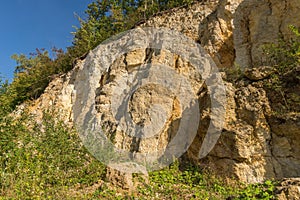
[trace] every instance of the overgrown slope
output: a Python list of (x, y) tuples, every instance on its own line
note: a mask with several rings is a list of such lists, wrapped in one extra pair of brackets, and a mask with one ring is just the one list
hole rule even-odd
[[(190, 1), (96, 1), (88, 6), (86, 19), (81, 21), (81, 26), (74, 34), (74, 44), (65, 52), (54, 48), (55, 57), (50, 59), (48, 51), (40, 50), (28, 57), (24, 55), (15, 55), (14, 57), (18, 62), (14, 81), (10, 84), (0, 81), (0, 165), (0, 199), (141, 199), (275, 199), (275, 182), (268, 180), (261, 184), (255, 184), (245, 185), (237, 181), (230, 183), (215, 175), (208, 169), (180, 160), (164, 170), (151, 172), (148, 179), (139, 175), (134, 176), (136, 187), (135, 191), (127, 191), (106, 181), (106, 167), (94, 158), (90, 154), (82, 145), (76, 131), (67, 127), (62, 121), (55, 119), (59, 116), (52, 109), (45, 112), (42, 119), (38, 122), (26, 109), (19, 109), (11, 115), (16, 106), (27, 101), (29, 106), (31, 100), (39, 98), (51, 80), (66, 79), (64, 74), (73, 68), (79, 60), (84, 58), (87, 52), (112, 35), (130, 28), (137, 22), (146, 18), (159, 11), (170, 9), (175, 6), (184, 5)], [(300, 108), (300, 77), (299, 73), (300, 55), (300, 36), (299, 31), (296, 27), (290, 26), (293, 37), (289, 40), (280, 39), (261, 47), (268, 59), (263, 64), (268, 66), (268, 74), (261, 79), (255, 80), (244, 72), (243, 65), (224, 69), (227, 77), (226, 81), (231, 82), (237, 89), (243, 88), (242, 92), (255, 87), (265, 90), (272, 110), (269, 120), (274, 125), (270, 130), (276, 134), (292, 122), (285, 117), (291, 114), (299, 114)], [(274, 149), (283, 149), (290, 153), (284, 145), (289, 143), (285, 137), (272, 139)], [(229, 144), (231, 138), (234, 142), (241, 138), (236, 138), (235, 132), (223, 132), (230, 136), (221, 141)], [(200, 42), (208, 42), (213, 39), (206, 40), (207, 32)], [(234, 151), (232, 146), (229, 157), (224, 156), (224, 160), (228, 160)], [(240, 163), (247, 159), (239, 157), (235, 162)], [(208, 18), (213, 19), (218, 12), (214, 12)], [(227, 52), (226, 48), (221, 50), (221, 55)], [(238, 127), (231, 123), (232, 129), (236, 130)], [(212, 27), (211, 25), (203, 23), (202, 26)], [(220, 150), (225, 155), (226, 147)], [(226, 45), (231, 45), (231, 41), (225, 41)], [(229, 167), (224, 161), (221, 166)], [(249, 142), (243, 136), (244, 144)], [(225, 63), (231, 63), (233, 57), (229, 56), (231, 61)], [(215, 7), (223, 7), (222, 3)], [(223, 34), (228, 34), (225, 30)], [(248, 112), (249, 116), (253, 113)], [(249, 138), (253, 136), (248, 134)], [(230, 52), (234, 52), (233, 48)]]

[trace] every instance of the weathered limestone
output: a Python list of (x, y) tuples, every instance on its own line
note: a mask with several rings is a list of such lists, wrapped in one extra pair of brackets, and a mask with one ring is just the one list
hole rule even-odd
[(234, 27), (234, 40), (236, 56), (235, 62), (244, 69), (264, 65), (265, 58), (262, 54), (262, 45), (272, 42), (276, 42), (279, 37), (283, 37), (287, 39), (291, 37), (291, 32), (289, 29), (289, 25), (300, 26), (299, 14), (300, 6), (300, 1), (296, 0), (244, 0), (239, 5), (236, 11), (233, 19)]
[(244, 75), (249, 79), (252, 81), (255, 81), (262, 80), (269, 77), (273, 72), (274, 74), (274, 68), (269, 66), (261, 66), (263, 67), (249, 68), (245, 69)]
[(290, 179), (284, 179), (276, 189), (276, 198), (279, 200), (299, 200), (300, 198), (300, 179), (298, 178), (292, 178)]
[[(137, 140), (123, 133), (118, 131), (110, 109), (112, 90), (115, 80), (135, 70), (137, 66), (145, 62), (168, 65), (181, 75), (186, 77), (191, 83), (194, 92), (199, 98), (200, 121), (197, 135), (189, 149), (187, 156), (194, 161), (211, 169), (223, 176), (230, 178), (234, 177), (242, 181), (250, 183), (261, 182), (266, 179), (275, 178), (300, 177), (300, 116), (296, 113), (291, 113), (280, 117), (272, 115), (272, 107), (266, 93), (258, 81), (268, 78), (273, 69), (269, 67), (261, 67), (265, 62), (261, 47), (268, 42), (275, 42), (281, 34), (286, 40), (289, 36), (288, 25), (300, 26), (300, 0), (218, 0), (193, 3), (191, 7), (176, 9), (161, 15), (155, 16), (140, 26), (166, 27), (182, 32), (202, 45), (209, 53), (219, 68), (232, 67), (235, 63), (245, 70), (245, 76), (249, 79), (238, 86), (225, 82), (227, 94), (225, 124), (220, 138), (216, 146), (205, 159), (199, 160), (198, 154), (210, 120), (210, 100), (203, 82), (199, 77), (193, 75), (193, 66), (179, 57), (167, 51), (153, 52), (148, 52), (144, 49), (138, 49), (130, 52), (117, 59), (108, 72), (101, 72), (99, 80), (99, 88), (91, 88), (99, 93), (94, 100), (90, 100), (95, 102), (98, 113), (103, 118), (103, 127), (113, 134), (112, 139), (116, 147), (131, 151), (142, 152), (150, 152), (154, 150), (163, 150), (173, 137), (180, 123), (182, 112), (175, 94), (162, 87), (151, 85), (138, 89), (131, 98), (128, 105), (133, 121), (138, 124), (147, 124), (161, 110), (165, 110), (164, 116), (168, 116), (168, 121), (157, 121), (162, 131), (159, 137)], [(52, 81), (44, 93), (35, 103), (31, 109), (35, 115), (42, 116), (42, 110), (54, 109), (66, 123), (73, 123), (74, 99), (77, 95), (74, 89), (87, 80), (93, 74), (88, 66), (92, 63), (91, 57), (81, 62), (69, 73), (56, 78)], [(150, 113), (148, 107), (155, 104), (162, 105), (163, 109), (155, 106)], [(83, 70), (83, 79), (78, 79), (77, 70)], [(132, 187), (129, 177), (126, 187)], [(118, 173), (113, 172), (107, 174), (114, 174), (118, 176)], [(119, 180), (113, 176), (111, 180)], [(289, 192), (284, 192), (286, 196)]]
[(208, 52), (211, 55), (218, 67), (230, 67), (233, 65), (235, 56), (234, 52), (233, 35), (233, 16), (237, 8), (242, 1), (243, 0), (221, 0), (219, 1), (211, 0), (195, 3), (190, 7), (178, 9), (174, 9), (162, 15), (156, 16), (145, 22), (142, 26), (158, 27), (166, 27), (183, 33), (201, 44)]

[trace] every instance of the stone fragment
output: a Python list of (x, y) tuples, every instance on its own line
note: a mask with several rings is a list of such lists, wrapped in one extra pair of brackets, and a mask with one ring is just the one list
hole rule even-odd
[(267, 66), (260, 66), (262, 67), (258, 67), (247, 69), (246, 68), (244, 73), (247, 78), (253, 81), (256, 81), (261, 80), (267, 78), (275, 71), (273, 67)]

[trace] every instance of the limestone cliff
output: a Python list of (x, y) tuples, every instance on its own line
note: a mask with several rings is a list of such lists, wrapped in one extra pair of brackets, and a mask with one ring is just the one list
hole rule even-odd
[[(189, 75), (193, 74), (193, 68), (184, 60), (180, 59), (177, 55), (162, 51), (158, 53), (144, 48), (131, 52), (117, 59), (108, 72), (101, 72), (97, 88), (85, 88), (89, 91), (93, 91), (98, 94), (94, 100), (99, 114), (105, 123), (101, 124), (113, 134), (113, 138), (116, 146), (131, 151), (147, 151), (165, 148), (178, 126), (182, 112), (178, 106), (178, 99), (166, 89), (154, 86), (145, 87), (134, 94), (130, 102), (130, 111), (136, 123), (147, 122), (151, 116), (145, 111), (148, 104), (162, 104), (168, 111), (169, 121), (165, 122), (163, 134), (152, 140), (137, 141), (121, 133), (116, 135), (117, 128), (108, 110), (114, 79), (144, 62), (166, 64), (170, 65), (191, 82), (195, 91), (201, 90), (197, 94), (200, 102), (201, 122), (194, 140), (185, 156), (202, 166), (209, 168), (223, 176), (234, 178), (251, 183), (273, 178), (300, 177), (300, 113), (289, 113), (282, 116), (273, 115), (272, 101), (270, 102), (261, 82), (256, 80), (245, 79), (234, 84), (227, 81), (224, 74), (227, 97), (225, 124), (223, 128), (221, 136), (216, 145), (206, 158), (199, 160), (197, 156), (210, 119), (206, 114), (209, 110), (210, 103), (202, 80)], [(219, 68), (231, 68), (235, 65), (239, 65), (243, 70), (259, 67), (265, 63), (262, 53), (261, 46), (269, 42), (274, 42), (282, 35), (288, 39), (288, 25), (292, 24), (300, 28), (300, 0), (294, 0), (209, 0), (194, 3), (190, 6), (171, 10), (160, 15), (155, 16), (139, 26), (144, 27), (165, 27), (182, 32), (205, 48)], [(81, 83), (94, 74), (90, 67), (94, 59), (102, 53), (96, 49), (84, 61), (79, 61), (74, 69), (67, 74), (55, 78), (50, 84), (43, 95), (35, 102), (31, 109), (34, 114), (41, 115), (41, 111), (54, 109), (67, 124), (72, 125), (73, 120), (74, 102), (77, 94), (75, 89), (79, 87)], [(78, 74), (85, 74), (82, 79), (78, 79)], [(264, 76), (257, 79), (267, 78)]]

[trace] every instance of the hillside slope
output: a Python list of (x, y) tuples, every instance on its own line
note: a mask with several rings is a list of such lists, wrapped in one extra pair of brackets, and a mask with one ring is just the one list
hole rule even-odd
[[(171, 109), (167, 115), (172, 116), (159, 137), (152, 140), (143, 139), (137, 143), (135, 139), (117, 131), (117, 124), (112, 117), (111, 110), (108, 109), (116, 83), (132, 69), (144, 63), (169, 65), (194, 84), (195, 91), (202, 88), (198, 96), (201, 121), (195, 138), (183, 158), (209, 169), (224, 178), (235, 179), (249, 183), (263, 182), (268, 179), (278, 179), (296, 177), (300, 177), (300, 105), (299, 68), (295, 67), (283, 75), (286, 81), (282, 82), (279, 93), (268, 86), (276, 70), (263, 50), (264, 45), (277, 41), (281, 38), (286, 41), (293, 37), (288, 25), (300, 26), (300, 0), (255, 0), (251, 1), (233, 0), (226, 0), (214, 1), (196, 2), (190, 6), (177, 9), (155, 16), (138, 27), (164, 27), (179, 31), (195, 41), (206, 49), (222, 73), (226, 90), (226, 107), (225, 124), (222, 130), (221, 136), (212, 151), (203, 159), (197, 158), (211, 118), (207, 113), (210, 109), (209, 93), (206, 91), (204, 82), (189, 77), (193, 70), (186, 60), (182, 60), (176, 55), (164, 50), (157, 52), (146, 49), (133, 50), (116, 59), (108, 72), (102, 71), (109, 66), (101, 66), (98, 59), (103, 53), (97, 48), (91, 52), (84, 60), (79, 61), (74, 69), (68, 73), (55, 78), (49, 85), (42, 96), (29, 107), (30, 112), (37, 115), (37, 121), (41, 120), (43, 110), (56, 110), (59, 118), (72, 127), (74, 120), (73, 112), (78, 112), (76, 102), (86, 103), (93, 100), (98, 112), (107, 131), (107, 135), (114, 139), (115, 146), (128, 151), (145, 152), (163, 149), (167, 146), (179, 126), (177, 120), (181, 121), (182, 111), (175, 106), (174, 97), (166, 90), (151, 87), (143, 89), (136, 93), (131, 103), (132, 109), (130, 114), (135, 117), (136, 122), (144, 118), (142, 113), (147, 109), (139, 102), (149, 103), (155, 100), (157, 104), (162, 104), (165, 110)], [(95, 88), (86, 88), (87, 91), (95, 93), (95, 99), (86, 99), (86, 96), (79, 96), (77, 89), (85, 82), (99, 81)], [(89, 78), (98, 67), (101, 73)], [(126, 83), (122, 82), (119, 87), (126, 88)], [(101, 80), (104, 76), (109, 78), (105, 81)], [(116, 177), (108, 177), (114, 181)]]

